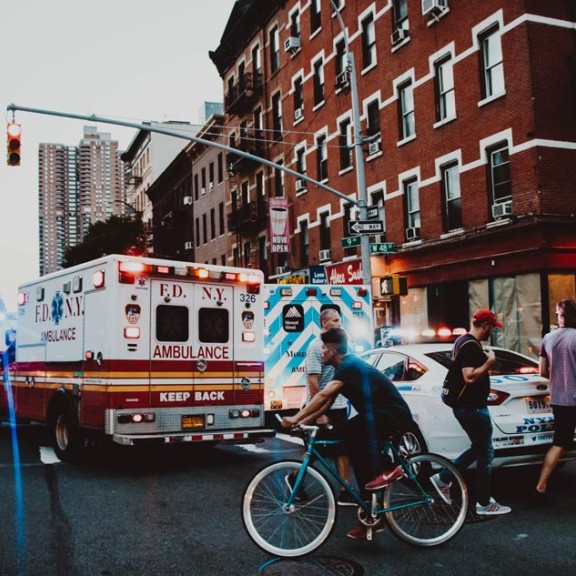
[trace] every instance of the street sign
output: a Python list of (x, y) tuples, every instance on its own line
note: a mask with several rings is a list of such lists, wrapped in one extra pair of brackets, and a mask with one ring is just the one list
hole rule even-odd
[(357, 220), (359, 221), (348, 221), (348, 234), (379, 234), (384, 232), (384, 221)]
[(373, 220), (379, 217), (379, 206), (375, 205), (377, 206), (368, 206), (367, 209), (367, 217), (369, 220)]
[(349, 236), (351, 237), (346, 237), (342, 239), (342, 247), (344, 248), (348, 248), (358, 246), (361, 244), (361, 236)]
[(370, 254), (379, 254), (396, 253), (395, 243), (370, 243)]

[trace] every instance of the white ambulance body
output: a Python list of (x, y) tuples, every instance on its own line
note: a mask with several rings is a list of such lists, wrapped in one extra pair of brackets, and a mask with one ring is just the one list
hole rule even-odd
[(265, 284), (264, 290), (265, 348), (265, 407), (267, 411), (295, 410), (301, 406), (305, 392), (306, 380), (306, 351), (311, 343), (320, 333), (320, 312), (326, 308), (335, 308), (341, 315), (343, 326), (349, 336), (350, 352), (360, 353), (373, 348), (373, 328), (371, 294), (367, 286), (357, 285)]
[[(220, 440), (249, 441), (272, 435), (274, 431), (264, 429), (263, 397), (264, 389), (262, 330), (256, 329), (263, 324), (263, 276), (261, 271), (148, 258), (112, 255), (51, 274), (20, 287), (18, 316), (16, 362), (10, 367), (16, 418), (52, 425), (56, 453), (63, 459), (73, 457), (91, 431), (102, 433), (119, 444), (132, 445), (147, 442), (215, 442)], [(0, 412), (7, 401), (0, 396)]]

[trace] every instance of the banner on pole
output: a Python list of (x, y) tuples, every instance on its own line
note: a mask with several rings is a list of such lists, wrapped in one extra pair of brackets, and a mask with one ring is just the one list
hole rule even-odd
[(269, 199), (270, 217), (270, 244), (272, 253), (284, 253), (288, 252), (289, 229), (288, 224), (288, 199), (284, 197), (273, 197)]

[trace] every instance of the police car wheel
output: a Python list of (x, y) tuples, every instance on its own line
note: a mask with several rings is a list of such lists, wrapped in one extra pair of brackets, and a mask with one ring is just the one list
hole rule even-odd
[(414, 427), (404, 432), (399, 440), (399, 447), (401, 454), (405, 457), (409, 457), (415, 455), (427, 453), (428, 449), (425, 441), (418, 427)]

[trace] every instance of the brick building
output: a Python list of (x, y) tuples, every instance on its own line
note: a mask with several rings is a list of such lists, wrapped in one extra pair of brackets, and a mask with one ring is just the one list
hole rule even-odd
[[(467, 1), (443, 0), (309, 0), (237, 0), (217, 50), (210, 54), (223, 79), (226, 129), (231, 147), (251, 147), (255, 154), (309, 176), (357, 200), (356, 159), (351, 151), (354, 136), (349, 71), (346, 66), (345, 39), (354, 58), (360, 105), (367, 198), (385, 224), (385, 233), (372, 241), (393, 243), (395, 252), (371, 257), (377, 324), (396, 324), (419, 331), (427, 327), (467, 326), (471, 309), (490, 306), (503, 320), (506, 328), (495, 337), (498, 344), (527, 352), (533, 349), (552, 321), (555, 301), (575, 295), (576, 244), (576, 7), (572, 1), (501, 0)], [(322, 264), (329, 277), (359, 281), (359, 248), (345, 245), (349, 221), (358, 217), (353, 204), (288, 174), (251, 161), (237, 166), (227, 163), (233, 178), (231, 208), (257, 215), (242, 225), (243, 235), (231, 237), (237, 254), (250, 254), (250, 262), (274, 278), (279, 273), (309, 274)], [(271, 254), (267, 220), (258, 217), (260, 206), (276, 196), (287, 199), (290, 239), (287, 252)], [(380, 277), (396, 273), (407, 279), (408, 295), (380, 295)], [(341, 20), (337, 18), (332, 5), (339, 5)]]

